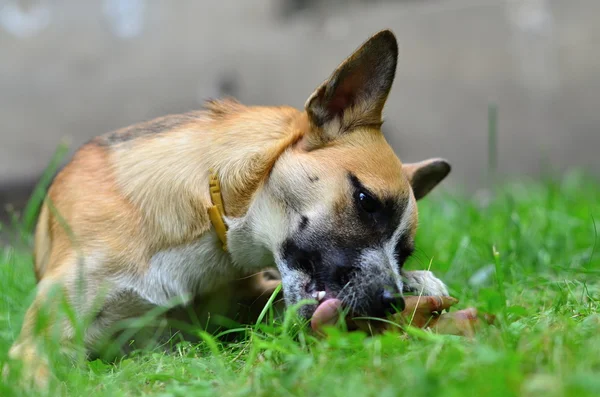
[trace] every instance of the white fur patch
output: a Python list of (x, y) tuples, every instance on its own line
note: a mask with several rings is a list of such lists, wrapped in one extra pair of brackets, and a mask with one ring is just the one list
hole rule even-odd
[(231, 255), (236, 265), (249, 269), (266, 267), (275, 265), (273, 255), (279, 248), (290, 232), (291, 223), (284, 207), (263, 190), (260, 190), (244, 217), (235, 219), (225, 219), (229, 227), (228, 236), (228, 244)]
[(192, 244), (176, 247), (159, 252), (151, 258), (149, 270), (145, 274), (136, 276), (121, 275), (115, 280), (122, 289), (135, 291), (142, 298), (155, 305), (162, 306), (185, 303), (200, 293), (208, 292), (236, 276), (236, 269), (229, 255), (220, 248), (220, 242), (215, 232), (211, 231)]

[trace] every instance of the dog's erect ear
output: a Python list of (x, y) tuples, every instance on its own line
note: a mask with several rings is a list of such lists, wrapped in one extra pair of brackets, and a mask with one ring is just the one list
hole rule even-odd
[(416, 199), (419, 200), (425, 196), (448, 175), (451, 170), (451, 166), (445, 159), (435, 158), (415, 163), (403, 164), (403, 170), (411, 185)]
[(311, 125), (317, 132), (322, 143), (329, 141), (359, 125), (374, 125), (380, 127), (383, 108), (394, 79), (396, 68), (398, 52), (398, 46), (394, 34), (387, 29), (374, 35), (368, 40), (338, 67), (330, 77), (310, 96), (305, 105)]

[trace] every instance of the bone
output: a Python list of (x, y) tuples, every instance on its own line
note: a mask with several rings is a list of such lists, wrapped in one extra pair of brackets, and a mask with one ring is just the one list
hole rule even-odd
[[(415, 327), (429, 329), (438, 334), (448, 334), (472, 337), (483, 323), (492, 324), (496, 318), (488, 315), (481, 315), (474, 307), (451, 312), (442, 313), (458, 303), (457, 299), (451, 297), (427, 296), (405, 296), (406, 307), (403, 312), (392, 315), (389, 320), (404, 326), (409, 325)], [(338, 321), (341, 306), (341, 302), (335, 299), (330, 299), (319, 305), (311, 322), (311, 326), (317, 333), (322, 334), (323, 327), (333, 325)], [(387, 323), (374, 321), (354, 320), (347, 318), (346, 322), (368, 333), (379, 333), (385, 330), (401, 330), (401, 328), (391, 326)]]

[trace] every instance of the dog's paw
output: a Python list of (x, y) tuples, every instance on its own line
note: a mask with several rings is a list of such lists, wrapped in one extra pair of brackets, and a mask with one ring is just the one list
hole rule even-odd
[(402, 273), (404, 280), (403, 292), (421, 294), (425, 296), (450, 296), (446, 285), (441, 280), (434, 276), (432, 272), (428, 271), (407, 271)]
[[(46, 395), (49, 390), (50, 380), (52, 376), (48, 362), (45, 358), (40, 357), (35, 354), (35, 349), (29, 345), (17, 345), (12, 346), (9, 352), (9, 361), (5, 362), (1, 369), (3, 381), (7, 382), (11, 378), (18, 383), (19, 386), (26, 391), (33, 392), (37, 395)], [(13, 366), (16, 366), (16, 380), (13, 374)]]

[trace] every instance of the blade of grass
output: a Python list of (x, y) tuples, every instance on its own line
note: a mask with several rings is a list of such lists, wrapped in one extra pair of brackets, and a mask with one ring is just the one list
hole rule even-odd
[[(423, 295), (425, 285), (423, 285), (420, 292), (417, 300), (417, 304), (416, 304), (414, 309), (411, 315), (410, 319), (408, 323), (408, 326), (411, 326), (412, 323), (418, 307), (419, 307), (420, 302), (421, 298)], [(427, 270), (430, 271), (432, 265), (433, 259), (433, 257), (432, 257), (429, 262)]]
[(255, 329), (257, 329), (260, 324), (261, 323), (268, 312), (274, 301), (281, 290), (282, 287), (280, 283), (275, 289), (260, 314), (255, 324)]
[(494, 259), (496, 279), (498, 291), (502, 299), (502, 307), (506, 310), (506, 296), (504, 282), (504, 270), (500, 258), (500, 254), (497, 250), (495, 244), (492, 249)]
[(593, 215), (594, 214), (590, 214), (591, 220), (592, 218), (592, 223), (594, 231), (594, 242), (592, 246), (592, 249), (588, 263), (589, 268), (592, 264), (593, 258), (595, 253), (596, 247), (598, 240), (598, 234), (595, 219)]
[(62, 142), (57, 148), (42, 176), (36, 185), (23, 211), (23, 215), (21, 225), (22, 230), (25, 235), (32, 233), (36, 220), (48, 189), (53, 179), (68, 151), (69, 146), (66, 142)]
[(497, 160), (498, 147), (497, 140), (497, 106), (494, 104), (489, 104), (488, 107), (488, 174), (490, 186), (494, 186), (496, 182), (498, 161)]

